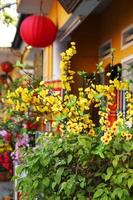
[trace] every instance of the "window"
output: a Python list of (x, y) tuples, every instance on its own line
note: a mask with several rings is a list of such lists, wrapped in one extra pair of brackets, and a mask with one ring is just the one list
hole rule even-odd
[(122, 31), (121, 36), (121, 48), (124, 49), (128, 47), (133, 45), (133, 24), (129, 26)]
[(133, 77), (132, 79), (133, 75), (133, 54), (131, 55), (126, 58), (122, 59), (122, 80), (126, 80), (130, 81), (130, 85), (133, 92), (133, 82), (132, 81)]
[[(122, 74), (121, 78), (123, 81), (127, 80), (132, 82), (130, 84), (132, 92), (133, 90), (133, 84), (132, 80), (133, 74), (133, 55), (131, 55), (127, 57), (123, 59), (122, 58), (121, 64), (122, 62)], [(122, 91), (122, 95), (120, 97), (122, 104), (122, 106), (123, 114), (126, 115), (126, 105), (125, 92), (127, 91)]]
[(109, 40), (106, 42), (101, 45), (100, 44), (99, 51), (99, 56), (101, 59), (105, 59), (109, 57), (110, 57), (110, 52), (112, 47), (112, 43), (111, 40)]

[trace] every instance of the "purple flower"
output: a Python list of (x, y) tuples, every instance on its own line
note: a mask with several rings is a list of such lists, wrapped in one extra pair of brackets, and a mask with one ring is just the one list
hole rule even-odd
[(8, 134), (6, 130), (1, 130), (0, 133), (1, 136), (4, 137)]
[(21, 155), (20, 152), (20, 148), (23, 147), (28, 147), (29, 145), (29, 136), (28, 135), (22, 136), (24, 135), (19, 135), (19, 136), (16, 143), (15, 147), (15, 151), (11, 153), (11, 156), (15, 164), (18, 164), (20, 160)]

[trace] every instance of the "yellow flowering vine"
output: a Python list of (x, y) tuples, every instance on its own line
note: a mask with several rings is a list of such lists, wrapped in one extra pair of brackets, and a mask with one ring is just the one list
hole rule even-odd
[[(100, 138), (103, 144), (107, 145), (119, 135), (122, 139), (131, 140), (132, 136), (130, 129), (133, 123), (133, 96), (130, 90), (129, 85), (127, 81), (123, 82), (116, 79), (112, 81), (110, 81), (109, 85), (104, 85), (91, 83), (87, 88), (79, 88), (77, 96), (70, 93), (71, 89), (71, 84), (74, 82), (73, 77), (75, 72), (71, 70), (71, 61), (72, 57), (76, 54), (76, 45), (73, 41), (70, 46), (65, 52), (61, 53), (61, 63), (60, 61), (61, 75), (62, 87), (65, 92), (64, 93), (63, 97), (57, 92), (46, 86), (44, 81), (41, 81), (38, 87), (34, 88), (23, 87), (19, 87), (13, 92), (9, 91), (5, 100), (5, 104), (10, 107), (12, 111), (19, 112), (27, 112), (31, 111), (37, 113), (36, 121), (40, 120), (43, 115), (45, 124), (47, 121), (52, 120), (52, 128), (54, 131), (56, 127), (59, 127), (59, 131), (63, 134), (71, 133), (74, 134), (86, 134), (92, 137), (98, 136), (97, 128), (95, 124), (91, 115), (91, 109), (92, 105), (98, 108), (98, 112), (99, 122), (100, 134)], [(116, 96), (115, 90), (123, 91), (122, 90), (126, 91), (126, 97), (127, 109), (126, 116), (120, 113), (118, 113), (117, 119), (111, 124), (109, 120), (110, 106), (114, 104), (114, 100)]]

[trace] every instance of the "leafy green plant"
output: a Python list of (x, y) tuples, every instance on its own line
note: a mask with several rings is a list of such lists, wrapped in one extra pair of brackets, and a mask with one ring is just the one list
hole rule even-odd
[[(36, 198), (40, 199), (53, 200), (57, 199), (62, 200), (88, 200), (86, 199), (101, 200), (111, 199), (118, 200), (122, 200), (126, 199), (131, 200), (133, 196), (132, 190), (133, 182), (133, 168), (132, 151), (133, 141), (121, 141), (117, 140), (113, 141), (108, 145), (103, 146), (100, 140), (99, 141), (99, 136), (92, 138), (86, 135), (71, 135), (67, 136), (55, 135), (48, 136), (40, 136), (41, 145), (40, 145), (34, 149), (29, 150), (26, 154), (26, 163), (20, 165), (17, 169), (17, 176), (15, 177), (18, 181), (17, 189), (22, 192), (22, 200), (27, 198), (32, 200)], [(23, 173), (27, 176), (22, 176)]]

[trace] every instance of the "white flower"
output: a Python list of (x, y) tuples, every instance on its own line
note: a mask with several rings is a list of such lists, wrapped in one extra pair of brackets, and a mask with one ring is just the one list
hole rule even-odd
[(127, 120), (126, 124), (128, 128), (131, 128), (132, 126), (132, 122), (128, 121)]

